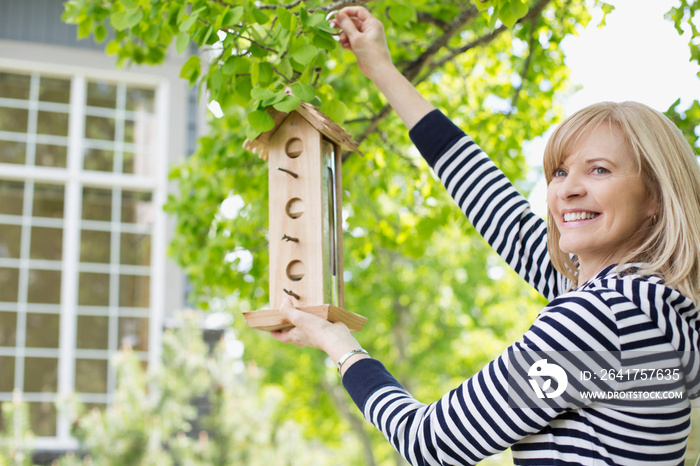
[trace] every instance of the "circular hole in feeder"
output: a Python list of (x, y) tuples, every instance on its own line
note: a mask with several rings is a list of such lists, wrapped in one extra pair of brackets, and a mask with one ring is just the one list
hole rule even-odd
[(287, 265), (286, 274), (289, 279), (293, 281), (300, 281), (303, 277), (305, 273), (305, 268), (303, 262), (298, 260), (294, 260)]
[(303, 141), (298, 138), (292, 138), (286, 142), (285, 151), (288, 157), (295, 158), (299, 156), (303, 151)]
[(305, 207), (304, 203), (301, 199), (297, 198), (292, 198), (294, 199), (289, 200), (286, 206), (286, 212), (289, 217), (295, 219), (300, 217), (304, 212)]

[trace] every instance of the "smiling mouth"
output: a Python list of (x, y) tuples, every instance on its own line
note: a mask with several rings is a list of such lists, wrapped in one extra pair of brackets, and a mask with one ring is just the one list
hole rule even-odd
[(573, 212), (569, 213), (565, 213), (563, 217), (565, 223), (592, 219), (597, 217), (601, 214), (593, 212)]

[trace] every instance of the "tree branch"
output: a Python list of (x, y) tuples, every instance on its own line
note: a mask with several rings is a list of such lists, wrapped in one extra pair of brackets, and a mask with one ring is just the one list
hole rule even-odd
[(328, 12), (341, 9), (350, 6), (356, 6), (363, 5), (375, 0), (338, 0), (330, 5), (318, 7), (316, 9)]
[[(434, 42), (415, 60), (408, 65), (402, 72), (406, 78), (416, 85), (432, 75), (435, 71), (462, 54), (476, 47), (486, 45), (494, 40), (508, 28), (504, 24), (498, 28), (457, 49), (453, 49), (447, 56), (439, 60), (431, 62), (430, 61), (441, 49), (446, 47), (450, 39), (459, 32), (478, 14), (478, 10), (473, 6), (464, 11), (449, 23), (448, 30)], [(355, 139), (360, 143), (376, 130), (380, 122), (390, 113), (391, 107), (387, 104), (377, 113), (371, 117), (371, 122), (365, 130)], [(539, 17), (545, 8), (552, 0), (540, 0), (531, 7), (526, 15), (517, 22), (519, 23), (529, 21)], [(349, 155), (345, 153), (343, 160)], [(422, 78), (416, 78), (421, 74)]]
[(437, 39), (415, 60), (403, 70), (403, 74), (409, 81), (413, 81), (427, 63), (443, 48), (448, 44), (449, 40), (457, 34), (470, 22), (475, 18), (478, 13), (478, 9), (474, 5), (463, 11), (453, 20), (449, 23), (444, 34)]
[(363, 447), (365, 460), (365, 464), (369, 466), (376, 466), (371, 441), (364, 428), (364, 422), (355, 415), (348, 409), (347, 402), (343, 399), (337, 386), (332, 384), (321, 378), (321, 383), (325, 391), (329, 394), (332, 401), (336, 408), (340, 413), (349, 423), (356, 434), (359, 438)]
[(514, 93), (511, 102), (509, 114), (511, 114), (517, 105), (521, 91), (527, 77), (534, 52), (534, 48), (536, 44), (535, 35), (537, 22), (537, 18), (534, 18), (531, 22), (531, 29), (528, 44), (528, 55), (523, 66), (520, 76), (521, 80), (518, 86), (514, 89)]
[(286, 9), (290, 9), (295, 7), (300, 4), (302, 0), (296, 0), (292, 2), (287, 4), (278, 4), (270, 5), (264, 4), (265, 5), (260, 5), (256, 8), (261, 9), (276, 9), (279, 7), (285, 8)]
[(422, 12), (417, 12), (417, 21), (432, 25), (445, 32), (449, 29), (449, 24), (433, 16), (428, 13)]

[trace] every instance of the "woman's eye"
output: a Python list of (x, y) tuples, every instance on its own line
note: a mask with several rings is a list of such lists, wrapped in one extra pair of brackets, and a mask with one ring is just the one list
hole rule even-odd
[(603, 167), (596, 167), (593, 169), (593, 173), (598, 175), (602, 175), (610, 173), (611, 172), (607, 169)]
[(553, 173), (553, 177), (561, 177), (566, 176), (566, 171), (562, 169), (555, 169)]

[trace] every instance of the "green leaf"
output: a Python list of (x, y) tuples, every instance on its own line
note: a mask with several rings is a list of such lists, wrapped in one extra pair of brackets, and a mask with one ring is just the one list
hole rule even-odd
[[(89, 36), (91, 32), (92, 28), (92, 20), (86, 20), (79, 23), (77, 33), (77, 39), (83, 39)], [(97, 28), (95, 31), (95, 37), (96, 41), (101, 42), (97, 40)], [(105, 34), (106, 36), (106, 29)], [(104, 30), (104, 25), (103, 28)]]
[(256, 110), (248, 113), (247, 119), (249, 123), (254, 130), (258, 132), (265, 132), (270, 130), (274, 128), (274, 119), (269, 115), (267, 111), (263, 110)]
[(180, 76), (188, 81), (191, 86), (195, 84), (201, 72), (201, 64), (200, 59), (197, 55), (193, 55), (184, 64), (181, 69)]
[(201, 42), (208, 45), (211, 45), (219, 39), (215, 37), (213, 42), (210, 43), (210, 37), (212, 37), (213, 31), (214, 30), (213, 25), (210, 25), (207, 29), (205, 34)]
[(303, 65), (308, 65), (314, 58), (318, 49), (318, 48), (312, 45), (308, 44), (304, 44), (299, 47), (292, 52), (292, 58), (299, 63)]
[(271, 96), (261, 102), (261, 106), (266, 107), (276, 104), (282, 101), (286, 97), (286, 93), (283, 91), (277, 91), (279, 92), (274, 92)]
[(151, 23), (144, 37), (147, 43), (153, 44), (158, 42), (160, 36), (161, 28), (159, 23)]
[(388, 15), (392, 21), (396, 24), (402, 25), (416, 21), (416, 13), (415, 8), (408, 5), (402, 4), (397, 5), (393, 5), (387, 9)]
[(99, 23), (95, 28), (94, 32), (95, 40), (96, 42), (100, 43), (104, 41), (107, 37), (107, 30), (104, 24), (103, 23)]
[(516, 21), (525, 16), (528, 12), (528, 8), (526, 4), (521, 0), (511, 0), (510, 5), (511, 12), (516, 19)]
[(293, 77), (293, 69), (289, 59), (285, 57), (281, 60), (277, 66), (277, 69), (285, 78), (290, 79)]
[(107, 45), (105, 49), (105, 52), (109, 55), (113, 55), (117, 54), (120, 50), (121, 46), (120, 42), (116, 40), (111, 40)]
[(226, 27), (232, 27), (238, 25), (243, 17), (245, 11), (242, 6), (237, 6), (225, 13), (223, 17), (222, 25)]
[(190, 35), (184, 32), (182, 32), (177, 36), (176, 43), (176, 49), (179, 55), (185, 53), (186, 49), (190, 42)]
[(334, 50), (337, 44), (331, 35), (325, 32), (320, 32), (315, 34), (312, 41), (313, 44), (318, 47), (329, 51)]
[(277, 17), (282, 27), (288, 30), (292, 30), (292, 19), (294, 15), (285, 8), (281, 6), (276, 8)]
[(253, 8), (252, 13), (254, 19), (256, 23), (262, 25), (266, 24), (269, 20), (269, 18), (264, 12), (257, 8)]
[(124, 10), (113, 13), (110, 17), (110, 22), (115, 30), (119, 31), (134, 27), (143, 19), (143, 12), (139, 9), (137, 10)]
[(347, 107), (342, 101), (337, 99), (332, 99), (334, 100), (326, 101), (321, 107), (321, 111), (334, 121), (339, 124), (343, 123), (346, 117), (347, 113)]
[(250, 76), (240, 76), (236, 77), (234, 87), (234, 94), (233, 99), (236, 104), (242, 107), (246, 106), (250, 103), (251, 95), (250, 95), (253, 87)]
[(282, 101), (274, 104), (273, 107), (277, 110), (283, 112), (288, 113), (294, 110), (298, 107), (301, 102), (301, 99), (295, 96), (285, 96)]
[(328, 23), (325, 18), (325, 15), (321, 13), (314, 13), (310, 16), (309, 16), (305, 24), (306, 27), (311, 28), (317, 28), (323, 26), (329, 27)]
[(250, 95), (255, 100), (261, 100), (269, 99), (275, 95), (275, 92), (269, 89), (260, 87), (255, 87), (251, 90)]
[(227, 75), (239, 74), (250, 73), (250, 68), (251, 68), (249, 60), (243, 57), (231, 56), (227, 60), (221, 68), (221, 72)]
[(252, 44), (249, 49), (249, 51), (252, 56), (256, 58), (263, 58), (267, 56), (267, 51), (255, 44)]
[(259, 84), (265, 86), (271, 83), (274, 77), (274, 72), (271, 64), (266, 62), (259, 63)]
[(297, 83), (292, 84), (291, 89), (294, 95), (307, 102), (311, 102), (314, 98), (316, 94), (314, 90), (311, 86), (301, 83), (297, 82)]
[(187, 32), (197, 20), (198, 19), (198, 15), (191, 15), (188, 17), (179, 25), (179, 31), (182, 32)]

